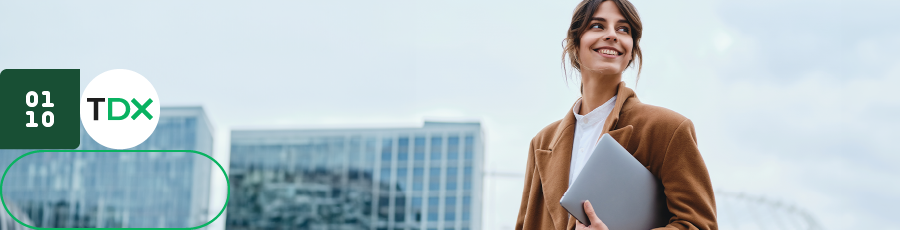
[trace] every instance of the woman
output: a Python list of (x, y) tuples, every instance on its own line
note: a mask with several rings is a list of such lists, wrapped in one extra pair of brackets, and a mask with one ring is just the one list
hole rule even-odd
[[(624, 147), (663, 184), (668, 209), (672, 216), (668, 224), (658, 229), (717, 229), (714, 195), (707, 169), (698, 149), (693, 124), (689, 119), (671, 110), (641, 103), (632, 89), (626, 87), (621, 80), (622, 72), (641, 58), (639, 43), (643, 27), (634, 6), (626, 0), (584, 0), (576, 8), (567, 34), (564, 56), (568, 57), (573, 68), (581, 74), (582, 96), (564, 118), (547, 126), (532, 139), (527, 162), (525, 184), (516, 229), (608, 229), (594, 213), (589, 202), (585, 202), (584, 207), (592, 221), (590, 226), (585, 226), (569, 215), (558, 202), (570, 184), (578, 175), (595, 147), (600, 136), (607, 132)], [(638, 64), (638, 74), (642, 64)]]

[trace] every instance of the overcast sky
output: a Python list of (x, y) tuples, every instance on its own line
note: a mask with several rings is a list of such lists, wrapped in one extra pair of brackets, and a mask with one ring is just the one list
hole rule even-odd
[[(0, 1), (0, 69), (39, 68), (81, 68), (81, 88), (105, 70), (124, 68), (138, 72), (151, 81), (159, 94), (161, 106), (203, 105), (216, 127), (216, 158), (227, 162), (230, 128), (416, 126), (426, 119), (478, 119), (484, 124), (488, 173), (484, 220), (485, 229), (508, 229), (514, 225), (529, 140), (544, 126), (563, 117), (579, 95), (575, 78), (567, 83), (560, 67), (561, 42), (577, 1), (378, 1)], [(701, 148), (716, 190), (749, 193), (796, 205), (810, 212), (828, 229), (900, 229), (896, 221), (900, 199), (898, 138), (900, 106), (900, 29), (897, 1), (773, 1), (718, 1), (714, 0), (656, 1), (635, 0), (644, 24), (644, 66), (639, 83), (635, 84), (633, 71), (626, 71), (626, 80), (643, 102), (670, 108), (694, 120)]]

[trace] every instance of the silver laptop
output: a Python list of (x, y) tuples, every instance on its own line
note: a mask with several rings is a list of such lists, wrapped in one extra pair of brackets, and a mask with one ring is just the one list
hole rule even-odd
[(590, 221), (583, 209), (583, 202), (589, 199), (597, 215), (610, 229), (623, 230), (645, 230), (665, 226), (672, 215), (668, 212), (665, 197), (660, 183), (649, 171), (615, 140), (609, 134), (604, 134), (582, 170), (559, 202), (570, 214), (583, 224), (590, 225)]

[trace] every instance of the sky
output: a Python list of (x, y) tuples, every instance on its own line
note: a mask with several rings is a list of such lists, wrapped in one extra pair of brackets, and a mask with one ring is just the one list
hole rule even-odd
[[(577, 1), (354, 1), (6, 1), (0, 2), (0, 69), (47, 68), (81, 68), (81, 90), (97, 75), (111, 69), (129, 69), (144, 75), (156, 88), (162, 106), (203, 105), (216, 128), (216, 159), (227, 163), (229, 130), (256, 128), (361, 127), (416, 126), (427, 120), (481, 120), (485, 135), (486, 182), (483, 229), (508, 229), (513, 227), (518, 209), (529, 140), (544, 126), (565, 116), (579, 95), (577, 76), (565, 76), (561, 68), (561, 42)], [(642, 102), (672, 109), (690, 118), (695, 124), (701, 150), (716, 191), (743, 192), (793, 204), (809, 212), (827, 229), (900, 229), (895, 221), (900, 198), (898, 136), (900, 104), (900, 29), (899, 1), (768, 0), (745, 1), (689, 0), (684, 1), (634, 0), (645, 27), (641, 45), (645, 60), (639, 82), (633, 69), (625, 72), (626, 85), (635, 89)]]

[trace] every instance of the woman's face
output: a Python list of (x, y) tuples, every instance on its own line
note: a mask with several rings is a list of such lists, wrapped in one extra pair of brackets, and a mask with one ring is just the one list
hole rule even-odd
[(632, 57), (633, 40), (631, 36), (631, 28), (623, 16), (615, 3), (611, 1), (605, 1), (600, 4), (598, 9), (592, 17), (590, 21), (590, 26), (582, 35), (580, 39), (580, 45), (578, 55), (582, 72), (593, 72), (601, 74), (620, 74), (624, 71)]

